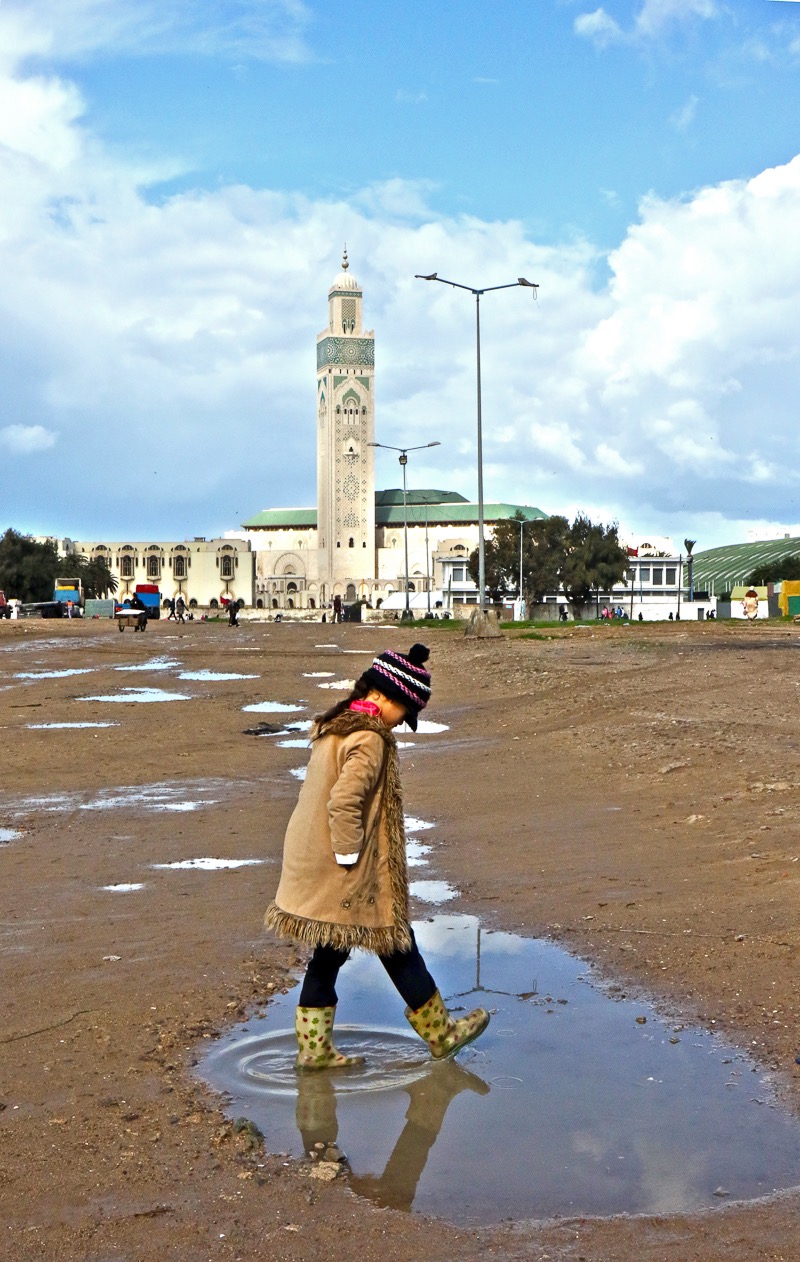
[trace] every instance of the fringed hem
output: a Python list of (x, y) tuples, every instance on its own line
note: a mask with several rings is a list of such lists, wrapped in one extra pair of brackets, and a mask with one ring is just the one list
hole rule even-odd
[(389, 955), (396, 951), (410, 951), (412, 943), (410, 929), (406, 922), (390, 927), (372, 928), (309, 919), (284, 911), (274, 901), (268, 908), (264, 918), (265, 925), (278, 935), (313, 947), (320, 945), (329, 946), (341, 950), (360, 948), (378, 955)]

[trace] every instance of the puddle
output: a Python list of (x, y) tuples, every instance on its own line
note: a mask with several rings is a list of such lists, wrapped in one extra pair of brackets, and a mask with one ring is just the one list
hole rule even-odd
[(341, 690), (348, 691), (352, 689), (354, 685), (355, 680), (342, 679), (344, 680), (335, 680), (325, 683), (318, 684), (317, 687), (324, 689)]
[(296, 768), (290, 769), (290, 773), (295, 778), (301, 781), (305, 780), (307, 772), (307, 768), (305, 767)]
[(415, 747), (416, 742), (410, 741), (397, 741), (396, 743), (398, 749), (402, 749), (411, 748)]
[(169, 692), (161, 689), (153, 688), (125, 688), (121, 693), (104, 695), (88, 696), (76, 698), (81, 701), (108, 702), (130, 702), (153, 703), (186, 700), (192, 699), (189, 695), (185, 694)]
[(242, 707), (243, 712), (268, 713), (285, 713), (301, 711), (306, 707), (303, 705), (292, 703), (284, 703), (272, 701), (266, 701), (258, 703), (253, 703)]
[(410, 867), (427, 865), (428, 857), (432, 851), (432, 847), (424, 844), (414, 838), (411, 838), (406, 840), (406, 849), (407, 865)]
[(207, 871), (229, 869), (234, 869), (246, 866), (262, 865), (265, 861), (261, 859), (223, 859), (207, 857), (202, 857), (167, 863), (149, 865), (155, 870), (198, 870)]
[(448, 725), (441, 724), (430, 720), (418, 719), (416, 734), (404, 723), (398, 726), (395, 730), (396, 733), (404, 735), (413, 735), (436, 734), (450, 730)]
[(16, 673), (14, 678), (32, 680), (63, 678), (76, 675), (82, 675), (88, 673), (92, 673), (95, 668), (73, 668), (47, 671), (22, 672)]
[(357, 951), (339, 976), (338, 1043), (346, 1050), (366, 1054), (367, 1066), (342, 1073), (296, 1074), (293, 1069), (295, 989), (203, 1051), (199, 1074), (224, 1097), (227, 1114), (251, 1118), (265, 1134), (268, 1150), (302, 1156), (318, 1142), (336, 1142), (349, 1158), (351, 1188), (379, 1204), (439, 1217), (467, 1226), (555, 1216), (685, 1213), (754, 1198), (797, 1185), (800, 1156), (800, 1123), (780, 1108), (769, 1076), (717, 1035), (667, 1024), (647, 1002), (615, 999), (591, 980), (591, 967), (551, 943), (484, 931), (473, 916), (438, 915), (415, 930), (425, 958), (451, 1008), (466, 1010), (480, 1002), (494, 1013), (486, 1035), (450, 1062), (434, 1065), (403, 1019), (403, 1005), (376, 959)]
[(173, 659), (162, 657), (157, 657), (140, 664), (130, 665), (123, 665), (113, 668), (117, 671), (124, 672), (163, 671), (179, 668), (180, 662)]
[(113, 892), (124, 893), (138, 891), (144, 888), (144, 883), (119, 883), (102, 886), (100, 889), (105, 892)]
[(101, 728), (108, 728), (121, 725), (119, 723), (110, 721), (84, 722), (79, 721), (75, 722), (61, 722), (31, 723), (25, 726), (31, 730), (57, 730), (78, 729)]
[(276, 742), (277, 745), (282, 748), (309, 748), (309, 741), (306, 739), (281, 739)]
[(138, 786), (122, 786), (98, 792), (89, 791), (34, 796), (16, 799), (0, 794), (0, 811), (6, 815), (18, 816), (36, 812), (50, 813), (80, 810), (148, 810), (190, 812), (216, 804), (226, 793), (230, 794), (230, 782), (223, 780), (191, 780), (179, 784), (164, 782)]
[(404, 828), (407, 835), (422, 831), (426, 831), (434, 828), (435, 824), (410, 815), (404, 815)]
[(256, 674), (250, 674), (231, 672), (218, 672), (207, 669), (202, 669), (195, 671), (187, 671), (181, 672), (178, 676), (179, 679), (184, 680), (205, 682), (206, 681), (227, 681), (253, 679), (261, 677)]
[(440, 905), (458, 897), (458, 891), (444, 880), (428, 879), (409, 882), (409, 891), (411, 896), (419, 901), (436, 905)]
[(333, 643), (327, 644), (316, 644), (314, 648), (338, 649), (340, 645)]
[(0, 829), (0, 845), (4, 845), (18, 839), (24, 834), (19, 830), (2, 827)]
[(303, 678), (331, 678), (336, 673), (331, 671), (322, 671), (320, 672), (303, 672)]

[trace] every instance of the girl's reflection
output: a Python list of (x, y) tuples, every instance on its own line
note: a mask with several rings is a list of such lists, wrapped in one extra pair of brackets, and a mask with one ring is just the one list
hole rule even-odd
[[(439, 1134), (449, 1105), (461, 1091), (470, 1090), (482, 1095), (488, 1094), (491, 1088), (483, 1079), (461, 1067), (455, 1060), (432, 1065), (427, 1072), (403, 1088), (410, 1097), (404, 1125), (383, 1172), (379, 1175), (353, 1173), (350, 1180), (353, 1190), (381, 1206), (405, 1210), (412, 1208), (419, 1180), (427, 1163), (428, 1155)], [(298, 1074), (298, 1093), (296, 1109), (296, 1121), (306, 1152), (313, 1151), (316, 1144), (333, 1145), (338, 1139), (338, 1122), (336, 1110), (335, 1080), (329, 1073)]]

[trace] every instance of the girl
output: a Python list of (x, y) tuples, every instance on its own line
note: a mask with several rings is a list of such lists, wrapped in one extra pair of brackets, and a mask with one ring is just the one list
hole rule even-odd
[(490, 1016), (482, 1007), (456, 1020), (448, 1012), (419, 951), (409, 920), (404, 828), (397, 748), (392, 729), (405, 721), (415, 732), (419, 712), (425, 708), (431, 694), (430, 675), (424, 667), (430, 650), (417, 643), (406, 653), (386, 650), (355, 683), (351, 695), (317, 718), (311, 732), (312, 751), (303, 787), (287, 829), (279, 888), (265, 916), (266, 925), (280, 935), (314, 946), (296, 1010), (297, 1069), (345, 1068), (364, 1060), (338, 1052), (332, 1041), (337, 976), (352, 948), (359, 947), (376, 953), (407, 1006), (405, 1016), (438, 1061), (449, 1057), (484, 1032)]

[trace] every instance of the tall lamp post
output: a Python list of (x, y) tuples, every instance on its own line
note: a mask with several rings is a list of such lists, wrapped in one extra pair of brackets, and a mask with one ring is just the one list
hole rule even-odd
[(408, 461), (408, 452), (430, 448), (441, 445), (439, 441), (435, 441), (413, 447), (396, 447), (376, 442), (369, 442), (368, 446), (399, 452), (399, 460), (403, 473), (403, 504), (404, 526), (405, 578), (405, 609), (403, 615), (403, 620), (410, 620), (412, 616), (410, 608), (409, 589), (408, 523), (407, 506), (407, 486), (406, 469)]
[(520, 612), (522, 612), (523, 596), (523, 543), (524, 527), (531, 523), (526, 518), (518, 522), (520, 529), (520, 547), (519, 570), (519, 594)]
[(511, 283), (489, 287), (478, 288), (444, 279), (436, 273), (426, 275), (416, 274), (415, 278), (430, 281), (437, 281), (455, 288), (461, 288), (473, 294), (476, 300), (476, 351), (477, 373), (477, 455), (478, 477), (478, 543), (479, 565), (479, 607), (482, 617), (486, 612), (485, 552), (484, 541), (484, 509), (483, 486), (481, 364), (480, 323), (480, 297), (487, 292), (521, 286), (531, 288), (536, 299), (539, 285), (521, 277)]

